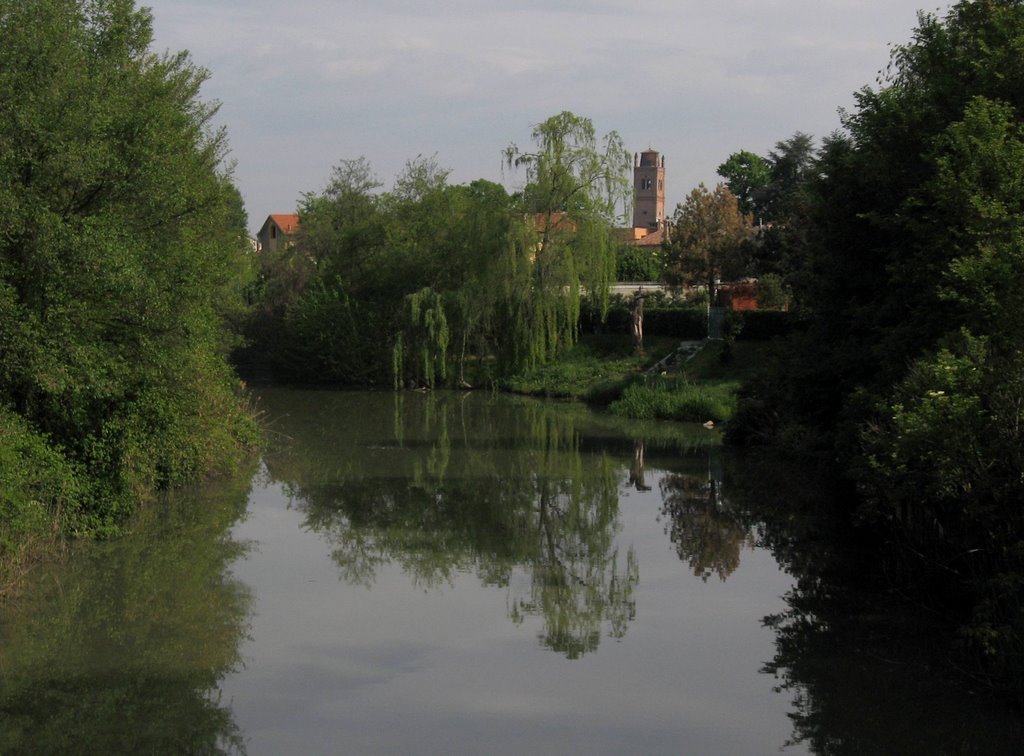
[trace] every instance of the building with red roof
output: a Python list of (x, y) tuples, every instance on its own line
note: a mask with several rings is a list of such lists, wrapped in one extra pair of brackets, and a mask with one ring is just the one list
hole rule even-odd
[(260, 250), (264, 252), (274, 252), (288, 243), (300, 227), (300, 220), (298, 214), (271, 214), (267, 218), (257, 235)]

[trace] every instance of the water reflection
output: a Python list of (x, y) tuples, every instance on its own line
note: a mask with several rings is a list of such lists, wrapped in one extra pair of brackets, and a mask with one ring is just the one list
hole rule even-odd
[[(507, 616), (517, 624), (532, 616), (542, 620), (540, 643), (573, 660), (598, 649), (602, 637), (623, 637), (637, 616), (638, 559), (631, 545), (621, 542), (619, 491), (659, 492), (661, 522), (679, 558), (698, 579), (725, 581), (736, 571), (746, 550), (766, 547), (794, 578), (785, 611), (765, 621), (775, 634), (775, 655), (762, 666), (792, 706), (789, 749), (820, 754), (906, 753), (1015, 753), (1021, 740), (1020, 720), (950, 691), (929, 674), (914, 675), (911, 661), (877, 640), (887, 616), (851, 627), (840, 620), (854, 610), (844, 588), (850, 581), (833, 558), (848, 536), (839, 522), (806, 516), (832, 510), (827, 473), (774, 460), (761, 464), (712, 447), (696, 453), (690, 439), (659, 437), (657, 428), (620, 428), (577, 407), (441, 394), (405, 394), (383, 402), (361, 395), (342, 397), (307, 396), (280, 425), (292, 442), (267, 459), (272, 475), (287, 486), (310, 527), (332, 544), (334, 560), (343, 579), (370, 585), (384, 564), (398, 564), (418, 587), (430, 588), (451, 583), (457, 573), (473, 574), (483, 583), (508, 590)], [(331, 417), (360, 417), (358, 424), (332, 424)]]
[(761, 670), (776, 677), (776, 690), (791, 696), (793, 733), (787, 746), (801, 745), (816, 754), (904, 754), (908, 756), (942, 754), (1018, 754), (1024, 741), (1024, 725), (1019, 714), (983, 697), (964, 692), (962, 685), (943, 678), (935, 667), (942, 648), (929, 648), (929, 638), (934, 636), (933, 621), (859, 581), (863, 560), (844, 520), (831, 514), (844, 508), (835, 501), (829, 467), (797, 466), (776, 458), (731, 458), (725, 472), (738, 511), (750, 511), (756, 523), (756, 542), (770, 550), (796, 580), (785, 598), (786, 609), (764, 620), (775, 633), (775, 654)]
[(173, 507), (156, 502), (139, 516), (132, 535), (107, 543), (91, 544), (66, 567), (33, 577), (23, 596), (6, 607), (0, 622), (0, 753), (244, 753), (244, 742), (227, 705), (218, 698), (217, 685), (225, 674), (240, 667), (239, 645), (246, 633), (250, 601), (249, 590), (229, 576), (228, 567), (245, 548), (228, 538), (229, 527), (245, 514), (251, 474), (198, 491), (178, 492)]
[[(330, 412), (323, 412), (321, 396), (309, 395), (309, 402), (280, 417), (278, 430), (290, 440), (265, 460), (272, 478), (283, 483), (306, 516), (306, 524), (328, 540), (342, 579), (369, 586), (384, 564), (398, 563), (418, 587), (431, 588), (451, 583), (456, 572), (473, 573), (484, 583), (508, 589), (508, 615), (516, 624), (533, 615), (543, 619), (540, 643), (572, 659), (597, 649), (602, 635), (621, 637), (636, 614), (634, 592), (639, 572), (634, 550), (615, 541), (619, 530), (618, 490), (624, 471), (622, 465), (606, 453), (582, 452), (577, 410), (532, 402), (495, 402), (449, 394), (402, 394), (395, 396), (335, 395)], [(360, 425), (335, 426), (329, 418), (351, 416), (351, 402), (359, 404)]]
[[(418, 750), (434, 726), (434, 752), (451, 752), (447, 738), (490, 733), (510, 751), (533, 752), (586, 732), (586, 744), (563, 750), (630, 752), (768, 752), (789, 743), (790, 753), (1015, 754), (1022, 737), (1019, 719), (944, 689), (887, 639), (914, 634), (843, 589), (850, 579), (835, 556), (845, 536), (840, 524), (809, 515), (833, 508), (813, 470), (748, 459), (702, 445), (712, 435), (672, 424), (625, 426), (579, 407), (481, 395), (347, 394), (283, 391), (264, 394), (275, 443), (256, 482), (272, 484), (276, 512), (283, 487), (309, 529), (330, 546), (330, 563), (313, 550), (295, 575), (296, 551), (316, 539), (280, 534), (282, 519), (264, 520), (278, 556), (250, 571), (262, 618), (278, 631), (245, 647), (253, 668), (238, 673), (234, 706), (216, 692), (228, 672), (243, 668), (238, 645), (247, 638), (252, 598), (230, 571), (245, 549), (227, 535), (246, 508), (250, 477), (178, 495), (176, 505), (144, 511), (133, 536), (86, 549), (66, 569), (34, 578), (24, 600), (6, 608), (0, 623), (0, 753), (209, 753), (259, 750), (261, 734), (280, 737), (264, 748), (299, 741), (312, 722), (324, 728), (317, 743), (340, 731), (368, 751), (385, 751), (380, 732), (397, 730), (391, 751)], [(501, 588), (508, 599), (495, 621), (535, 625), (541, 646), (587, 664), (550, 665), (550, 654), (523, 654), (520, 639), (482, 638), (446, 615), (443, 640), (418, 627), (405, 628), (406, 582), (431, 592), (460, 582)], [(350, 584), (370, 587), (389, 574), (388, 565), (400, 566), (398, 597), (377, 615), (374, 595), (336, 588), (334, 573)], [(774, 654), (751, 618), (774, 610), (776, 591), (787, 585), (764, 548), (794, 577), (786, 608), (768, 621), (774, 635)], [(292, 642), (292, 617), (319, 626)], [(327, 568), (329, 582), (307, 579), (312, 560)], [(639, 549), (644, 561), (643, 616), (638, 617)], [(594, 653), (606, 638), (627, 638), (622, 647)], [(463, 618), (481, 610), (471, 596), (462, 602)], [(781, 695), (771, 697), (769, 674)], [(765, 723), (776, 708), (780, 723)]]
[(663, 498), (662, 515), (668, 522), (666, 530), (681, 559), (689, 565), (694, 575), (706, 581), (713, 574), (723, 581), (738, 568), (742, 548), (754, 547), (753, 519), (747, 510), (738, 508), (733, 501), (724, 495), (721, 465), (718, 450), (709, 451), (707, 475), (672, 473), (663, 478), (660, 485)]

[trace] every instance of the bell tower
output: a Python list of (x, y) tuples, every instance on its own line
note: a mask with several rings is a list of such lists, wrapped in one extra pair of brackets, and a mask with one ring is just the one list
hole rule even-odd
[(634, 205), (633, 224), (634, 228), (646, 228), (650, 233), (660, 229), (665, 219), (664, 157), (650, 148), (638, 155), (634, 154)]

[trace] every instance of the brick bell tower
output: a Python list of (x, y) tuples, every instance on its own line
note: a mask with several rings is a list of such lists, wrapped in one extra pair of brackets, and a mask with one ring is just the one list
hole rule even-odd
[(660, 229), (665, 219), (664, 160), (657, 151), (650, 149), (634, 156), (634, 203), (633, 226), (637, 228), (646, 228), (650, 233)]

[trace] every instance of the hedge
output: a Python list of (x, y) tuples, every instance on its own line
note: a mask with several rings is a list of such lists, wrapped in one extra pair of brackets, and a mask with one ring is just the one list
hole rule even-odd
[(770, 310), (753, 310), (743, 312), (743, 325), (737, 337), (740, 340), (766, 340), (789, 333), (792, 321), (792, 314), (786, 311)]
[[(673, 337), (683, 340), (703, 340), (707, 334), (707, 312), (704, 306), (688, 306), (680, 307), (644, 307), (644, 335)], [(740, 340), (766, 340), (786, 334), (790, 331), (793, 316), (789, 312), (774, 310), (749, 310), (732, 313), (743, 322), (736, 338)], [(580, 326), (581, 333), (620, 333), (626, 335), (631, 334), (631, 311), (629, 305), (620, 301), (613, 301), (604, 322), (600, 321), (598, 310), (591, 303), (584, 302), (581, 307)]]
[[(700, 340), (706, 337), (707, 330), (707, 314), (704, 307), (646, 307), (644, 311), (644, 334), (652, 336), (665, 336), (691, 340)], [(627, 335), (631, 333), (631, 312), (629, 307), (623, 304), (613, 302), (604, 322), (600, 321), (599, 314), (595, 308), (585, 303), (581, 309), (580, 327), (581, 333), (621, 333)]]

